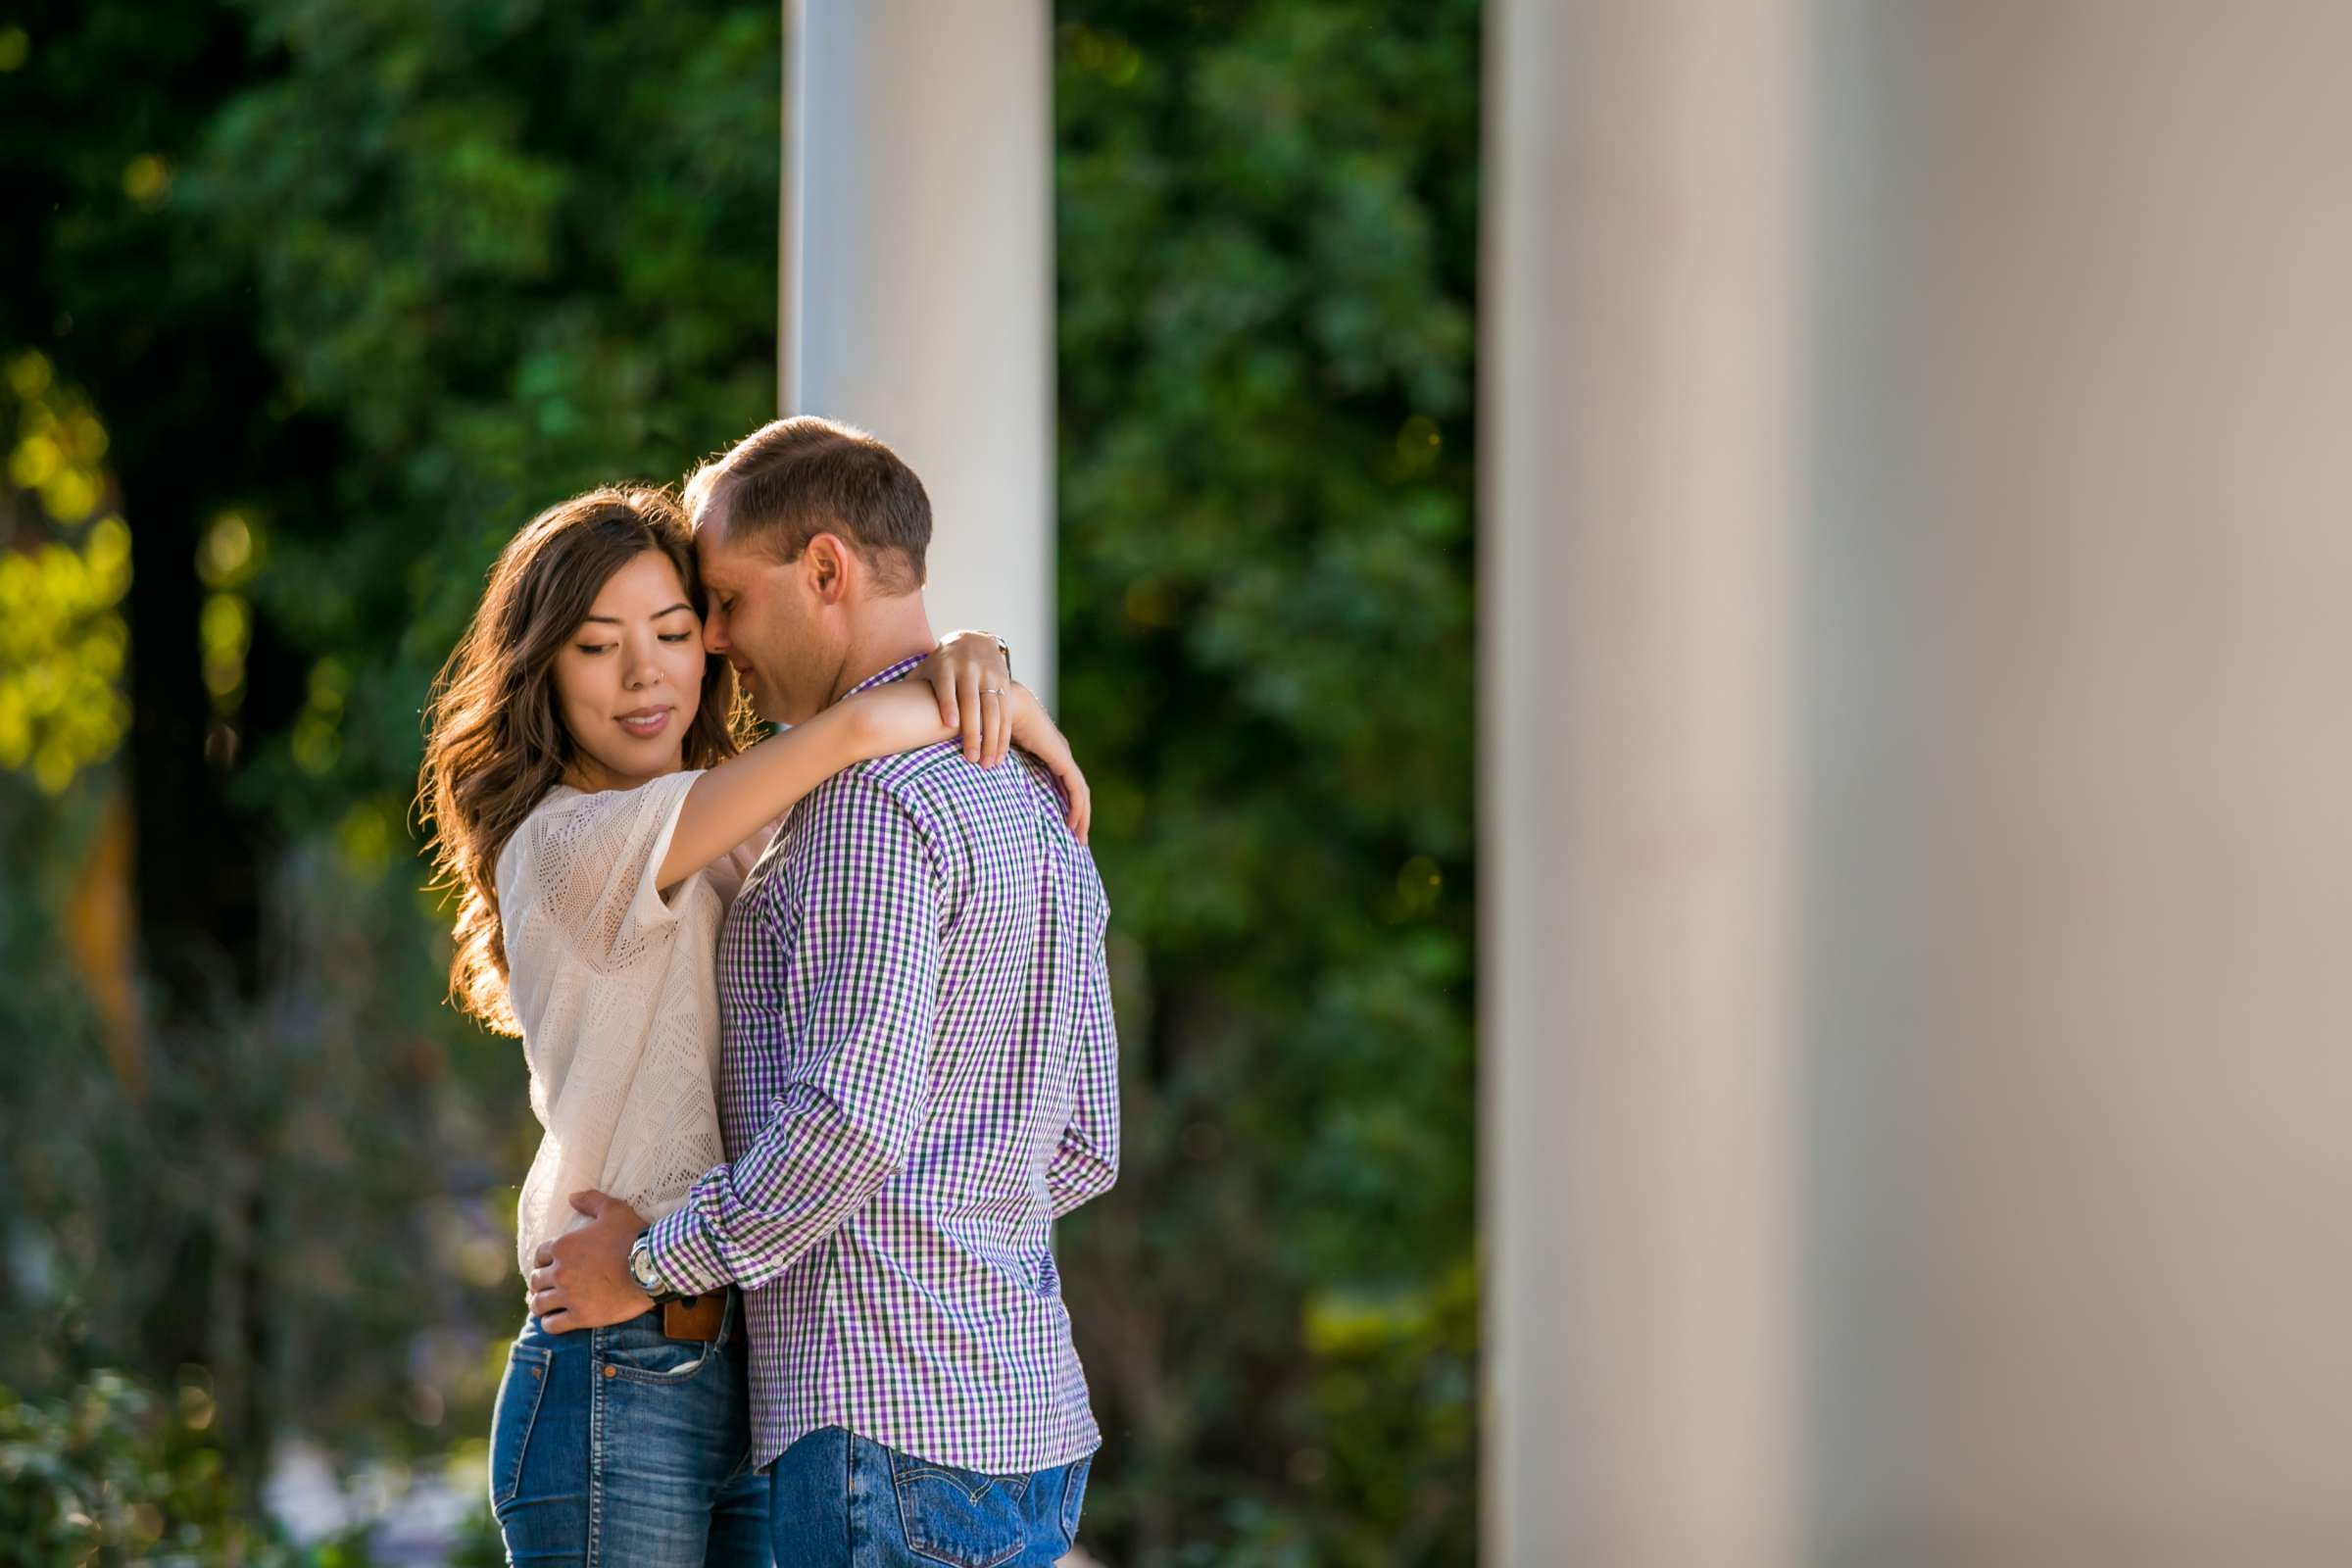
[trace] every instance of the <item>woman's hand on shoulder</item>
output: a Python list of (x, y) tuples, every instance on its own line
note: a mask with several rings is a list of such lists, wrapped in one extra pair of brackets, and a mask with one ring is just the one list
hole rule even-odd
[(1013, 739), (1006, 701), (1011, 684), (1008, 663), (996, 635), (981, 631), (958, 631), (950, 634), (913, 673), (915, 679), (927, 682), (936, 699), (939, 721), (951, 730), (960, 733), (965, 760), (992, 767), (1002, 761)]

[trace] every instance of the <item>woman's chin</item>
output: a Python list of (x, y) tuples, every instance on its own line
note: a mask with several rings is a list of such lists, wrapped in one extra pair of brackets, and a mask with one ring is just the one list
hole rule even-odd
[(627, 788), (680, 770), (682, 763), (682, 748), (674, 737), (666, 734), (647, 742), (623, 737), (608, 737), (606, 743), (588, 751), (588, 755), (607, 781), (605, 788)]
[(638, 745), (631, 751), (632, 771), (642, 777), (657, 776), (679, 770), (682, 749), (675, 735), (665, 735), (656, 741)]

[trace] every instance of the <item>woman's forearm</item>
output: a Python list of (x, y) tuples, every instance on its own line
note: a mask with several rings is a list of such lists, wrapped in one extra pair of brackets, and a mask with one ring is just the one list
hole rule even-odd
[(874, 755), (857, 712), (835, 706), (705, 771), (688, 792), (657, 877), (662, 892), (722, 857), (843, 768)]
[(940, 715), (930, 687), (905, 681), (857, 694), (708, 770), (689, 791), (659, 875), (662, 890), (705, 867), (793, 807), (819, 784), (847, 766), (951, 738), (955, 732)]

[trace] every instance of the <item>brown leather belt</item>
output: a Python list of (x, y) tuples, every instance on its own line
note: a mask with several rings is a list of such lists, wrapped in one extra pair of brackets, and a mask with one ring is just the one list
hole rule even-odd
[(725, 1319), (726, 1297), (724, 1292), (710, 1292), (704, 1295), (667, 1299), (661, 1303), (664, 1334), (669, 1338), (712, 1343), (719, 1338)]

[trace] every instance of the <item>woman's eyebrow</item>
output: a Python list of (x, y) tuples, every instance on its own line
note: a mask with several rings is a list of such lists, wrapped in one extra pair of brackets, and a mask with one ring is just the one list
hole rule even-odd
[[(647, 618), (658, 619), (681, 611), (691, 611), (691, 607), (683, 602), (671, 606)], [(622, 623), (620, 617), (590, 614), (584, 617), (583, 621), (617, 625)]]

